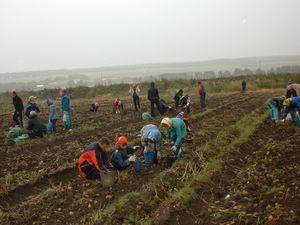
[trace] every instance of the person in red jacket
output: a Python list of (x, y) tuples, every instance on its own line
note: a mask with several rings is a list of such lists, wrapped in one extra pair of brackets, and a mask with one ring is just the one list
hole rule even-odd
[(205, 103), (206, 93), (206, 89), (204, 85), (201, 81), (198, 81), (198, 91), (200, 98), (200, 109), (202, 112), (205, 108)]
[(109, 160), (107, 153), (110, 143), (108, 139), (106, 138), (101, 138), (99, 142), (93, 143), (87, 146), (82, 153), (78, 161), (78, 166), (79, 172), (81, 176), (87, 179), (99, 179), (101, 178), (100, 173), (100, 171), (105, 173), (109, 172), (110, 165)]

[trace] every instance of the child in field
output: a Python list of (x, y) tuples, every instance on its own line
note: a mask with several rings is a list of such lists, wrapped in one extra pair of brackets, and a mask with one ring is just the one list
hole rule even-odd
[(60, 91), (61, 103), (61, 107), (63, 111), (63, 118), (64, 126), (65, 130), (72, 131), (73, 127), (71, 111), (70, 102), (70, 97), (66, 95), (66, 91), (65, 89), (61, 89)]
[(49, 117), (49, 123), (51, 124), (51, 128), (50, 132), (57, 132), (56, 123), (59, 118), (56, 107), (53, 102), (54, 101), (48, 100), (46, 100), (46, 103), (48, 107)]

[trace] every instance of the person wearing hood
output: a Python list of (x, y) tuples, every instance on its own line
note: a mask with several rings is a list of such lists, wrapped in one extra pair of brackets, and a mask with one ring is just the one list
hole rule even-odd
[(175, 102), (175, 108), (177, 109), (179, 105), (180, 101), (181, 97), (182, 99), (183, 94), (183, 90), (181, 89), (175, 94), (174, 98)]
[(28, 123), (27, 131), (24, 133), (27, 133), (31, 139), (38, 138), (38, 137), (42, 138), (47, 131), (47, 128), (45, 124), (38, 118), (38, 114), (35, 110), (31, 111), (29, 116)]
[(108, 139), (103, 137), (97, 142), (89, 144), (83, 151), (80, 157), (77, 162), (78, 169), (81, 176), (82, 177), (88, 179), (101, 179), (101, 177), (100, 172), (107, 173), (109, 173), (109, 168), (111, 167), (107, 153), (108, 147), (109, 149), (110, 142)]
[(56, 107), (53, 102), (54, 101), (48, 100), (46, 100), (46, 103), (48, 107), (49, 117), (49, 123), (51, 124), (52, 128), (51, 130), (54, 132), (57, 132), (56, 123), (59, 118)]
[(283, 102), (284, 108), (285, 106), (284, 113), (284, 119), (281, 121), (285, 122), (288, 115), (290, 113), (292, 117), (292, 121), (293, 120), (297, 117), (295, 116), (299, 117), (300, 113), (300, 98), (298, 97), (290, 97), (292, 98), (288, 98)]
[(153, 149), (156, 154), (156, 158), (158, 158), (158, 160), (161, 156), (161, 134), (157, 126), (152, 124), (148, 124), (142, 128), (140, 132), (141, 136), (141, 143), (144, 148), (144, 153), (145, 153), (152, 150), (151, 147), (152, 145), (153, 147)]
[(70, 97), (66, 95), (66, 91), (65, 89), (61, 89), (59, 95), (60, 93), (61, 101), (61, 106), (63, 113), (63, 118), (64, 126), (65, 130), (70, 131), (72, 131), (73, 127), (71, 111), (70, 101)]
[(129, 147), (128, 146), (128, 138), (123, 136), (122, 136), (118, 138), (115, 144), (115, 147), (112, 152), (111, 161), (112, 166), (113, 164), (114, 169), (121, 171), (126, 169), (130, 166), (130, 162), (132, 162), (136, 161), (136, 156), (134, 155), (129, 156), (129, 154), (132, 154), (134, 150)]
[(280, 119), (279, 118), (278, 116), (280, 111), (284, 108), (283, 104), (286, 98), (284, 97), (286, 96), (280, 96), (276, 97), (273, 97), (267, 100), (266, 105), (270, 110), (271, 112), (271, 117), (274, 122), (276, 122)]
[(154, 106), (156, 106), (156, 107), (160, 114), (161, 114), (160, 103), (160, 98), (158, 90), (155, 86), (155, 83), (153, 82), (151, 82), (150, 87), (148, 91), (148, 100), (150, 101), (151, 107), (151, 116), (154, 117), (155, 115), (154, 110)]
[(20, 127), (23, 127), (23, 121), (24, 107), (22, 99), (19, 97), (15, 91), (12, 92), (13, 100), (13, 104), (15, 109), (13, 117), (14, 122)]
[(135, 111), (138, 111), (140, 108), (140, 99), (139, 97), (140, 89), (138, 85), (134, 85), (130, 87), (129, 93), (132, 94), (133, 102), (135, 109)]
[(163, 118), (161, 122), (162, 126), (167, 129), (167, 136), (171, 141), (172, 145), (171, 150), (173, 151), (177, 158), (180, 158), (183, 150), (182, 149), (182, 144), (184, 143), (184, 139), (187, 135), (187, 130), (186, 125), (182, 119), (178, 118)]

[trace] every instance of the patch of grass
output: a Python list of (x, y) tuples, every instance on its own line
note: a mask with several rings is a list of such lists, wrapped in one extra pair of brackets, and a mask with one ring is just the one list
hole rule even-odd
[(263, 190), (263, 195), (266, 195), (267, 196), (275, 194), (279, 192), (283, 192), (284, 190), (284, 188), (280, 187), (265, 187)]

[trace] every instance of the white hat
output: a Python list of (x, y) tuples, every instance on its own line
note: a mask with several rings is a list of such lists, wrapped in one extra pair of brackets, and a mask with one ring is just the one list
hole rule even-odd
[(38, 98), (34, 96), (30, 96), (29, 98), (29, 102), (30, 101), (37, 99)]
[(170, 128), (172, 125), (172, 120), (171, 119), (166, 117), (167, 118), (163, 118), (161, 122), (161, 124), (165, 124), (169, 126)]

